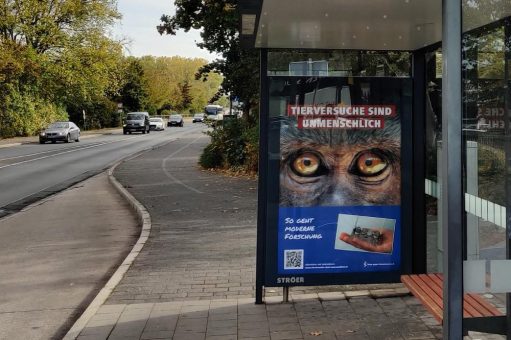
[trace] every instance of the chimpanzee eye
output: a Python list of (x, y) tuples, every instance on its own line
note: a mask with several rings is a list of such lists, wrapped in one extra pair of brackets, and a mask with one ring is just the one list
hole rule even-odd
[(290, 160), (290, 165), (291, 169), (296, 175), (304, 177), (314, 177), (318, 176), (323, 175), (326, 169), (319, 155), (313, 152), (305, 151), (306, 152), (299, 153)]
[(382, 155), (377, 152), (371, 150), (367, 150), (358, 154), (351, 168), (351, 172), (357, 175), (365, 177), (370, 177), (377, 176), (384, 172), (388, 168), (389, 164), (386, 158)]

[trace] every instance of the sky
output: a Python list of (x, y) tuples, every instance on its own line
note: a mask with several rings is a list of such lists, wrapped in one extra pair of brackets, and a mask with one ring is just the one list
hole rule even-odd
[(122, 14), (123, 18), (113, 27), (112, 32), (114, 38), (128, 41), (127, 47), (125, 53), (132, 56), (138, 57), (146, 55), (161, 56), (180, 56), (190, 58), (203, 58), (209, 61), (215, 60), (215, 55), (210, 54), (208, 51), (197, 48), (195, 41), (202, 41), (198, 31), (192, 31), (188, 32), (180, 31), (176, 36), (166, 35), (160, 36), (155, 27), (160, 24), (160, 19), (163, 14), (172, 15), (175, 13), (174, 0), (118, 0), (118, 10)]

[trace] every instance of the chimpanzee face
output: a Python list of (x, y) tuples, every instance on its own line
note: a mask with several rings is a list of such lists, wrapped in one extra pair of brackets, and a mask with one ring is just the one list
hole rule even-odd
[(386, 121), (386, 129), (372, 130), (353, 130), (297, 129), (293, 119), (285, 118), (281, 130), (280, 200), (282, 206), (332, 206), (367, 205), (400, 205), (401, 180), (400, 161), (400, 126), (398, 121)]

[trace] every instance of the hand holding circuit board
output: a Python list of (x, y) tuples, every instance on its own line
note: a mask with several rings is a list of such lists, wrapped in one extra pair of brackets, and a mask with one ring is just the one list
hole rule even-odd
[(385, 253), (391, 253), (393, 246), (393, 230), (382, 228), (367, 228), (355, 227), (352, 232), (351, 235), (344, 232), (341, 233), (339, 239), (357, 248), (367, 251)]

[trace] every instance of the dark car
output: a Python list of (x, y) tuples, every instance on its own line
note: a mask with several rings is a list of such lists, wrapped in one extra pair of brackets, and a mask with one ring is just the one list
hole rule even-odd
[(63, 141), (68, 143), (73, 140), (79, 143), (80, 139), (80, 130), (74, 123), (70, 122), (56, 122), (51, 124), (44, 130), (40, 132), (39, 137), (39, 143), (43, 144), (49, 141), (55, 143), (58, 141)]
[(173, 114), (175, 115), (171, 115), (167, 124), (167, 126), (178, 126), (183, 127), (184, 124), (182, 115), (177, 114)]
[(204, 122), (204, 120), (205, 118), (203, 113), (196, 113), (193, 117), (192, 123), (193, 121), (193, 123), (200, 122)]
[(125, 134), (135, 132), (140, 132), (144, 134), (150, 132), (150, 127), (149, 114), (146, 112), (133, 112), (129, 113), (128, 112), (125, 122), (123, 126), (123, 133)]

